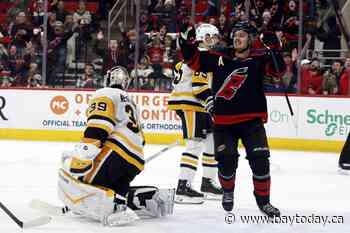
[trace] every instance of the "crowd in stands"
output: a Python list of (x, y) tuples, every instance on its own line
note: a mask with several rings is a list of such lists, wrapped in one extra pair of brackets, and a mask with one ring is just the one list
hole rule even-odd
[[(106, 37), (106, 25), (107, 12), (113, 6), (114, 1), (97, 0), (93, 1), (49, 0), (48, 19), (46, 87), (64, 86), (65, 78), (70, 62), (78, 68), (78, 61), (82, 61), (82, 73), (73, 75), (74, 82), (70, 85), (79, 88), (98, 88), (103, 86), (103, 76), (108, 69), (116, 65), (124, 66), (129, 70), (132, 78), (131, 88), (136, 89), (164, 91), (171, 91), (172, 67), (182, 58), (175, 40), (180, 24), (191, 17), (192, 0), (157, 0), (139, 1), (141, 10), (139, 19), (130, 20), (131, 25), (120, 22), (112, 29), (118, 31), (118, 36), (113, 36), (109, 42)], [(350, 53), (341, 53), (337, 51), (331, 51), (320, 54), (312, 51), (317, 49), (334, 50), (341, 50), (341, 32), (336, 18), (327, 0), (303, 0), (303, 31), (302, 35), (303, 45), (307, 44), (307, 52), (301, 55), (298, 49), (299, 29), (299, 0), (254, 0), (250, 1), (238, 0), (196, 0), (194, 24), (209, 23), (218, 27), (220, 34), (216, 50), (221, 51), (232, 48), (232, 27), (237, 21), (248, 20), (257, 28), (258, 32), (275, 31), (282, 41), (283, 55), (288, 70), (280, 77), (269, 75), (265, 76), (264, 85), (266, 92), (280, 93), (285, 91), (309, 95), (349, 95), (350, 61)], [(43, 0), (0, 0), (1, 7), (0, 18), (0, 87), (42, 87), (42, 71), (44, 7)], [(136, 35), (135, 20), (139, 20), (140, 34)], [(140, 43), (137, 51), (137, 38)], [(301, 59), (301, 65), (299, 70), (298, 65)], [(298, 82), (298, 71), (301, 77)]]

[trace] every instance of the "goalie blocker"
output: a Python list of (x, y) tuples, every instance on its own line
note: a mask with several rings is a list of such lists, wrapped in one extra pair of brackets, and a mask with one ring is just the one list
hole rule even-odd
[[(113, 190), (102, 187), (95, 186), (83, 183), (68, 173), (68, 172), (60, 168), (59, 172), (58, 191), (58, 195), (60, 199), (73, 213), (99, 221), (104, 225), (111, 226), (116, 226), (130, 223), (140, 218), (150, 217), (157, 218), (172, 214), (174, 205), (174, 189), (159, 189), (153, 186), (140, 186), (130, 187), (128, 194), (126, 199), (114, 192)], [(126, 205), (120, 204), (120, 200), (125, 200)]]

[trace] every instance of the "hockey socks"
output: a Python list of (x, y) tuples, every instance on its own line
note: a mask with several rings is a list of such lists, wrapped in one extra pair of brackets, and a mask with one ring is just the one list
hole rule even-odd
[(219, 181), (224, 191), (222, 199), (222, 205), (225, 211), (232, 211), (234, 203), (234, 196), (233, 194), (235, 186), (235, 172), (233, 175), (229, 176), (226, 176), (222, 175), (219, 171)]
[(264, 205), (270, 202), (270, 189), (271, 179), (269, 173), (268, 175), (262, 176), (253, 175), (254, 194), (257, 202), (258, 206)]

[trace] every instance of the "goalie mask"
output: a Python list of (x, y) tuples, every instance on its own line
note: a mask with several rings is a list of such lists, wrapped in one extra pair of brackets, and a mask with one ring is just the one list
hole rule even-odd
[(201, 42), (202, 46), (203, 47), (209, 49), (207, 48), (212, 48), (218, 43), (219, 39), (219, 32), (216, 26), (215, 26), (211, 24), (204, 23), (197, 27), (196, 32), (196, 41)]
[(130, 77), (128, 72), (124, 67), (120, 66), (116, 66), (107, 71), (107, 73), (105, 77), (105, 87), (109, 87), (118, 86), (122, 89), (125, 90), (128, 88), (130, 81)]

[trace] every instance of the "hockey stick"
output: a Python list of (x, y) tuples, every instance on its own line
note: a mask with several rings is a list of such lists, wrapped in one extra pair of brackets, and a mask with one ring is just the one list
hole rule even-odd
[(144, 161), (147, 163), (148, 163), (154, 159), (161, 155), (167, 151), (178, 145), (179, 145), (179, 141), (178, 140), (173, 143), (169, 145), (168, 145), (159, 151), (149, 157)]
[[(297, 127), (297, 123), (295, 121), (295, 117), (294, 112), (289, 99), (287, 87), (284, 85), (283, 80), (281, 83), (284, 90), (284, 94), (289, 110), (291, 116), (293, 120), (295, 127), (296, 129)], [(270, 52), (275, 68), (278, 73), (280, 73), (280, 70), (275, 55), (269, 47), (267, 47)]]
[(54, 205), (38, 199), (33, 199), (29, 204), (30, 207), (34, 209), (39, 211), (44, 212), (52, 216), (62, 216), (69, 212), (71, 210), (66, 206), (62, 207)]
[[(292, 120), (295, 128), (297, 129), (297, 121), (296, 123), (294, 112), (289, 99), (287, 87), (284, 85), (283, 81), (281, 81), (281, 85), (282, 85), (284, 91), (284, 95), (287, 103)], [(273, 52), (270, 47), (263, 42), (262, 38), (261, 37), (261, 42), (268, 51), (268, 54), (270, 54), (272, 59), (273, 64), (277, 73), (280, 73), (280, 68), (278, 64), (277, 60), (274, 53)]]
[[(38, 199), (34, 199), (30, 202), (29, 206), (34, 209), (44, 212), (53, 216), (62, 216), (69, 212), (71, 210), (66, 206), (62, 207), (54, 205)], [(172, 148), (180, 144), (178, 140), (173, 143), (168, 145), (149, 157), (145, 160), (145, 164), (150, 162)]]
[(51, 217), (47, 216), (39, 217), (35, 219), (28, 221), (24, 222), (19, 219), (1, 202), (0, 203), (0, 208), (16, 223), (20, 228), (24, 229), (37, 226), (44, 225), (50, 222), (51, 221)]

